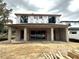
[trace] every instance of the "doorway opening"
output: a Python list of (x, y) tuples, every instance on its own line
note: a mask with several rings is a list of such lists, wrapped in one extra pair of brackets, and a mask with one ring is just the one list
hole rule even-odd
[(24, 40), (24, 31), (22, 29), (20, 32), (20, 40)]

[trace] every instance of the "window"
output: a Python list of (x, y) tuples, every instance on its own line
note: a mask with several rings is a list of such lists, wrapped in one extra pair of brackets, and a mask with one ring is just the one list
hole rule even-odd
[(77, 32), (75, 31), (70, 31), (70, 34), (77, 34)]
[(56, 23), (56, 21), (55, 17), (51, 16), (53, 17), (49, 17), (49, 23)]
[(21, 16), (20, 21), (22, 23), (27, 23), (28, 21), (28, 16)]

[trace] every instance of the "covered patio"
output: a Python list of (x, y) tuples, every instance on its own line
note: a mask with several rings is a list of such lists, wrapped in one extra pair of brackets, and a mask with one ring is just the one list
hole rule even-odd
[[(26, 41), (24, 42), (29, 41), (35, 40), (34, 41), (38, 40), (39, 41), (43, 40), (48, 41), (63, 41), (68, 42), (69, 41), (68, 34), (68, 27), (67, 29), (68, 26), (67, 25), (57, 24), (10, 24), (6, 25), (8, 26), (8, 41), (11, 41), (12, 31), (13, 28), (16, 32), (16, 36), (15, 40), (18, 41)], [(42, 33), (41, 34), (41, 32), (42, 32)], [(34, 35), (34, 33), (35, 33), (35, 34)]]

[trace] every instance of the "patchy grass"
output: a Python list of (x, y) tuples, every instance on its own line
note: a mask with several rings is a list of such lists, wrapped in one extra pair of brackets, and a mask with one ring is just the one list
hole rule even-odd
[(76, 51), (77, 51), (77, 53), (75, 52), (75, 54), (77, 54), (79, 56), (78, 52), (79, 53), (78, 50), (79, 52), (79, 43), (58, 43), (60, 44), (52, 43), (43, 43), (45, 44), (41, 43), (26, 43), (24, 44), (0, 44), (0, 59), (50, 59), (57, 58), (64, 59), (75, 58), (77, 59), (78, 57), (76, 58), (76, 56), (72, 57), (71, 54), (72, 56), (71, 50), (73, 52)]

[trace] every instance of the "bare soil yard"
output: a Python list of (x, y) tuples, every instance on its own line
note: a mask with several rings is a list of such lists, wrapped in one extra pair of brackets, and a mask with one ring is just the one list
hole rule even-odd
[(0, 59), (73, 59), (71, 58), (75, 59), (73, 58), (78, 59), (79, 59), (79, 43), (70, 43), (72, 42), (68, 43), (63, 42), (61, 43), (34, 43), (36, 42), (33, 43), (29, 42), (31, 43), (19, 44), (0, 44)]

